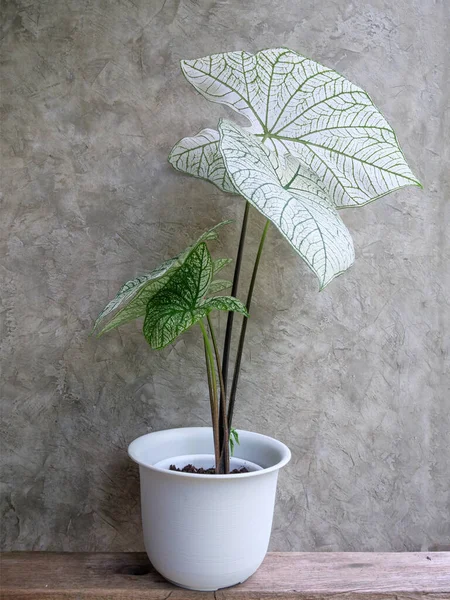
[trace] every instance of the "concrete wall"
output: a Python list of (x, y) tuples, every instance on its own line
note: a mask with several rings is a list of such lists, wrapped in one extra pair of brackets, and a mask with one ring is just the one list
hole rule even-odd
[[(194, 329), (160, 354), (151, 352), (135, 324), (97, 340), (87, 337), (94, 317), (123, 281), (150, 268), (179, 251), (202, 230), (226, 218), (241, 219), (243, 200), (222, 194), (211, 185), (173, 172), (165, 160), (172, 143), (204, 126), (213, 126), (226, 111), (201, 99), (180, 75), (179, 59), (234, 49), (256, 50), (283, 44), (335, 68), (369, 91), (396, 131), (411, 165), (426, 189), (406, 188), (367, 207), (342, 215), (354, 236), (358, 260), (352, 270), (318, 295), (316, 280), (276, 231), (271, 230), (263, 259), (246, 351), (235, 424), (281, 438), (292, 448), (293, 460), (282, 474), (271, 548), (275, 550), (412, 550), (450, 543), (449, 361), (449, 179), (449, 4), (444, 0), (334, 0), (108, 0), (20, 0), (2, 2), (2, 284), (2, 543), (4, 549), (91, 550), (141, 550), (137, 469), (126, 456), (127, 443), (144, 432), (170, 427), (209, 424), (201, 339)], [(233, 255), (237, 246), (237, 223), (223, 232), (215, 255)], [(251, 263), (263, 221), (252, 213), (247, 259)]]

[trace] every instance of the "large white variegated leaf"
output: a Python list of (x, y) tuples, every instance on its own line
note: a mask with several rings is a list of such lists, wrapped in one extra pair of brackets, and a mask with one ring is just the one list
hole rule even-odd
[[(145, 315), (147, 304), (150, 298), (160, 290), (175, 271), (181, 267), (194, 249), (204, 242), (217, 239), (217, 229), (232, 221), (227, 220), (220, 223), (202, 234), (197, 241), (175, 257), (166, 261), (149, 273), (127, 282), (122, 286), (117, 294), (100, 313), (95, 322), (93, 331), (97, 331), (100, 335), (120, 325)], [(219, 259), (215, 273), (228, 263), (229, 259)], [(104, 327), (100, 328), (114, 312), (114, 316)]]
[[(228, 105), (249, 120), (251, 126), (246, 130), (258, 136), (261, 141), (280, 156), (289, 153), (300, 158), (323, 182), (336, 207), (360, 206), (405, 185), (420, 185), (408, 166), (400, 149), (394, 131), (372, 102), (368, 94), (335, 71), (285, 48), (262, 50), (254, 55), (241, 51), (214, 55), (198, 59), (181, 61), (182, 69), (189, 82), (208, 100)], [(191, 140), (189, 150), (193, 157), (192, 161), (178, 162), (177, 168), (193, 175), (208, 178), (208, 168), (200, 167), (198, 144), (204, 157), (209, 156), (209, 160), (223, 181), (223, 169), (216, 151), (216, 139), (209, 129), (210, 147), (200, 144), (200, 138), (187, 138), (178, 144), (186, 147), (186, 139)], [(217, 178), (211, 179), (218, 186)]]
[(169, 155), (168, 159), (170, 163), (176, 169), (183, 172), (208, 181), (214, 184), (223, 191), (231, 193), (237, 193), (224, 167), (223, 160), (218, 147), (219, 135), (216, 130), (208, 129), (204, 129), (195, 136), (183, 138), (172, 149)]
[(335, 277), (350, 267), (354, 260), (354, 250), (351, 237), (320, 179), (297, 159), (280, 157), (260, 142), (254, 135), (247, 133), (241, 128), (227, 121), (220, 121), (219, 130), (221, 136), (220, 147), (226, 166), (234, 185), (246, 200), (256, 207), (264, 215), (270, 219), (318, 277), (321, 289)]

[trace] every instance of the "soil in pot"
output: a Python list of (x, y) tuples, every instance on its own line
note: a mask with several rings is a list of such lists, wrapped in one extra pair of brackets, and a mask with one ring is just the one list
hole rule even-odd
[[(214, 467), (208, 468), (206, 469), (202, 467), (196, 467), (190, 463), (186, 465), (180, 469), (173, 464), (169, 466), (169, 470), (173, 471), (189, 473), (197, 474), (201, 474), (216, 475)], [(245, 466), (240, 468), (236, 468), (231, 471), (230, 470), (230, 474), (239, 474), (248, 473), (249, 471)]]
[[(154, 465), (154, 467), (174, 472), (189, 474), (215, 475), (214, 467), (215, 459), (213, 454), (185, 454), (183, 455), (177, 455), (157, 461)], [(230, 475), (235, 474), (247, 474), (256, 471), (261, 470), (262, 467), (257, 464), (241, 458), (231, 457), (230, 462)]]

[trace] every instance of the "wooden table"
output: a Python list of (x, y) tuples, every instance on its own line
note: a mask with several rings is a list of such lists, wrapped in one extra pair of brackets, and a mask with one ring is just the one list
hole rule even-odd
[(336, 599), (343, 600), (438, 600), (450, 599), (450, 552), (414, 553), (269, 553), (258, 572), (241, 585), (215, 592), (190, 592), (169, 584), (151, 567), (144, 553), (71, 553), (14, 552), (1, 554), (1, 600), (86, 600), (168, 600), (194, 599), (237, 600), (275, 599), (324, 600)]

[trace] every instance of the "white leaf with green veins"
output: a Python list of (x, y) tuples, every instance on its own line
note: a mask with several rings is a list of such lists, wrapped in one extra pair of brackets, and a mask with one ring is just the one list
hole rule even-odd
[(266, 218), (270, 219), (317, 276), (322, 289), (335, 277), (350, 267), (354, 260), (354, 251), (352, 239), (346, 227), (342, 221), (326, 189), (320, 179), (297, 159), (280, 157), (264, 145), (254, 136), (228, 121), (220, 121), (219, 130), (221, 136), (220, 147), (226, 166), (235, 186), (246, 200), (258, 209)]
[[(250, 126), (246, 128), (280, 156), (289, 153), (300, 158), (320, 178), (337, 207), (360, 206), (403, 186), (420, 184), (409, 168), (399, 147), (394, 131), (372, 102), (368, 94), (335, 71), (286, 48), (262, 50), (254, 55), (241, 51), (214, 55), (181, 62), (183, 72), (190, 83), (208, 100), (228, 105), (249, 120)], [(177, 164), (177, 168), (192, 175), (209, 179), (208, 170), (202, 167), (197, 155), (200, 149), (207, 162), (214, 164), (213, 172), (222, 174), (223, 170), (216, 149), (217, 139), (208, 129), (210, 139), (186, 138), (171, 151), (176, 154), (178, 145), (186, 146), (185, 139), (190, 139), (189, 151), (193, 158)], [(227, 192), (229, 185), (221, 186), (216, 177), (210, 180)]]
[[(162, 288), (174, 271), (180, 268), (188, 258), (191, 252), (203, 242), (217, 239), (217, 229), (232, 221), (227, 220), (220, 223), (202, 234), (197, 241), (175, 257), (166, 261), (149, 273), (127, 282), (122, 286), (116, 296), (109, 302), (96, 319), (93, 330), (98, 332), (98, 336), (125, 323), (145, 315), (147, 304), (150, 298)], [(219, 259), (215, 263), (214, 272), (218, 271), (229, 263), (229, 259)], [(100, 325), (114, 313), (114, 317), (100, 329)]]
[(231, 193), (237, 193), (224, 167), (223, 161), (218, 148), (219, 135), (216, 130), (208, 129), (204, 129), (195, 136), (183, 138), (174, 146), (169, 155), (168, 159), (174, 168), (185, 173), (187, 173), (204, 180), (211, 182), (223, 191)]

